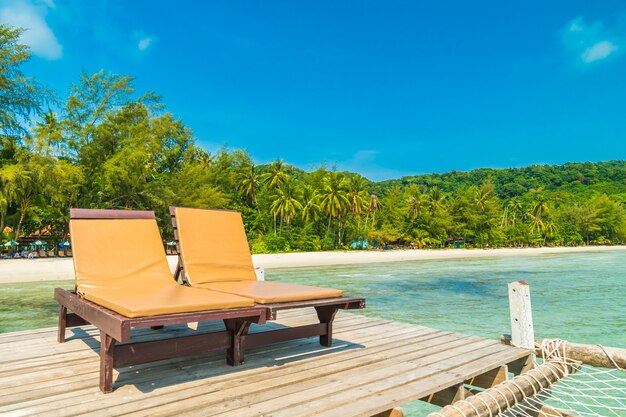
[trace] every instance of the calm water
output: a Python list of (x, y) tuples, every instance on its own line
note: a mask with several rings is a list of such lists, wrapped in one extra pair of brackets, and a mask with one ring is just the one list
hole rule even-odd
[(363, 314), (485, 337), (498, 338), (503, 333), (510, 333), (507, 283), (522, 279), (530, 284), (536, 337), (558, 337), (581, 343), (597, 343), (613, 346), (626, 347), (626, 250), (598, 253), (585, 253), (509, 258), (423, 261), (397, 263), (269, 270), (265, 273), (269, 280), (339, 287), (347, 293), (367, 297), (367, 308)]
[[(342, 288), (348, 294), (367, 297), (367, 309), (358, 313), (496, 339), (503, 333), (509, 333), (507, 283), (517, 280), (524, 280), (530, 284), (534, 317), (536, 338), (557, 337), (580, 343), (590, 343), (621, 347), (626, 347), (626, 250), (596, 253), (585, 253), (508, 258), (424, 261), (396, 263), (268, 270), (265, 277), (269, 280)], [(73, 282), (58, 282), (4, 285), (0, 294), (0, 333), (56, 325), (57, 306), (52, 299), (53, 287), (73, 288)], [(406, 410), (411, 415), (420, 415), (438, 409), (432, 406), (409, 405)]]

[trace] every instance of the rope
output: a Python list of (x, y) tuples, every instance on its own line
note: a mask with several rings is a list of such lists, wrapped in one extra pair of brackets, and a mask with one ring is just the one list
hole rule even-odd
[[(515, 379), (524, 381), (531, 387), (533, 394), (529, 397), (524, 398), (524, 389), (514, 380), (508, 380), (471, 398), (475, 401), (482, 403), (489, 412), (488, 416), (481, 414), (475, 405), (466, 400), (461, 400), (440, 410), (454, 410), (462, 417), (534, 417), (538, 416), (559, 417), (564, 414), (580, 417), (626, 417), (626, 370), (620, 367), (607, 349), (603, 345), (598, 345), (616, 369), (593, 368), (567, 357), (566, 341), (559, 339), (544, 339), (538, 347), (541, 351), (544, 365), (536, 370), (547, 380), (556, 380), (557, 382), (545, 388), (540, 379), (532, 373), (521, 374)], [(432, 413), (430, 417), (443, 417), (450, 415), (446, 413)], [(493, 413), (489, 399), (495, 403), (498, 411)], [(504, 395), (505, 390), (512, 395), (513, 403)], [(503, 398), (506, 406), (501, 405), (496, 396)], [(467, 410), (469, 414), (463, 411), (462, 406)], [(519, 394), (514, 391), (515, 387)]]

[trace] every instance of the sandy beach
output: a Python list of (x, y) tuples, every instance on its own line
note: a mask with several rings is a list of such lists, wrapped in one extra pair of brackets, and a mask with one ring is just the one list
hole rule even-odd
[[(432, 250), (357, 251), (311, 252), (253, 255), (253, 261), (256, 267), (262, 267), (267, 269), (374, 263), (472, 258), (526, 256), (533, 256), (579, 252), (592, 252), (626, 250), (626, 246), (590, 246), (579, 247), (504, 249), (456, 249)], [(71, 258), (45, 258), (32, 260), (24, 259), (0, 260), (0, 283), (7, 283), (62, 280), (74, 280), (74, 274), (73, 262)], [(167, 256), (172, 272), (177, 264), (177, 256)]]

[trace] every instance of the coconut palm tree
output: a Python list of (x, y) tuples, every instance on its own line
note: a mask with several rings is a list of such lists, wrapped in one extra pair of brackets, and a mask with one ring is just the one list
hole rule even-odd
[(442, 208), (445, 200), (445, 196), (437, 186), (435, 186), (430, 189), (428, 199), (428, 203), (429, 211), (433, 214)]
[(381, 205), (380, 201), (375, 194), (371, 194), (370, 196), (370, 200), (368, 204), (365, 225), (366, 230), (367, 230), (367, 226), (370, 214), (371, 214), (372, 218), (371, 226), (373, 227), (375, 222), (375, 218), (376, 212), (378, 212), (382, 207), (382, 203)]
[(509, 202), (507, 206), (507, 210), (511, 212), (513, 216), (512, 221), (512, 226), (515, 226), (516, 218), (518, 214), (522, 211), (522, 204), (518, 198), (517, 197), (513, 197)]
[(551, 220), (548, 220), (548, 221), (544, 223), (543, 227), (544, 243), (543, 243), (545, 247), (545, 245), (548, 237), (551, 237), (555, 235), (557, 231), (557, 226), (555, 222)]
[(420, 215), (423, 209), (425, 201), (423, 196), (419, 189), (415, 184), (411, 184), (407, 190), (407, 196), (406, 200), (408, 207), (409, 215), (414, 218)]
[(360, 235), (361, 213), (366, 209), (368, 201), (367, 202), (368, 194), (366, 188), (366, 182), (364, 178), (358, 175), (354, 175), (349, 178), (347, 186), (347, 196), (349, 203), (349, 211), (357, 216), (357, 230)]
[(548, 206), (545, 200), (541, 199), (534, 204), (532, 208), (531, 215), (536, 218), (541, 219), (546, 215), (549, 210)]
[(280, 215), (281, 225), (281, 229), (284, 222), (289, 225), (291, 221), (302, 208), (302, 204), (299, 200), (301, 194), (295, 182), (291, 180), (287, 180), (280, 188), (276, 190), (276, 199), (271, 203), (270, 209), (274, 217), (274, 231), (276, 234), (276, 217)]
[(539, 234), (543, 232), (544, 228), (544, 218), (548, 211), (548, 207), (546, 202), (542, 198), (533, 205), (528, 215), (530, 219), (530, 232), (535, 234)]
[(274, 190), (280, 188), (288, 179), (290, 177), (288, 173), (287, 166), (282, 160), (278, 159), (278, 160), (271, 162), (268, 167), (268, 171), (260, 177), (264, 185), (270, 190)]
[(241, 172), (239, 178), (239, 183), (238, 188), (241, 193), (247, 197), (251, 199), (255, 206), (257, 206), (257, 196), (258, 190), (260, 186), (260, 178), (256, 171), (254, 163), (244, 167)]
[(487, 181), (476, 191), (474, 199), (475, 199), (475, 203), (480, 209), (484, 211), (486, 207), (488, 202), (494, 195), (495, 190), (493, 184), (489, 181)]
[[(327, 233), (330, 233), (330, 227), (332, 219), (336, 218), (339, 219), (339, 225), (341, 229), (341, 215), (344, 214), (349, 206), (349, 202), (346, 190), (347, 185), (347, 181), (341, 173), (335, 172), (328, 172), (323, 181), (323, 187), (320, 194), (320, 207), (328, 216), (329, 220), (328, 222)], [(339, 231), (339, 242), (341, 242), (341, 230)]]
[(302, 190), (302, 205), (301, 216), (302, 220), (306, 223), (310, 222), (311, 220), (316, 221), (320, 219), (321, 209), (319, 203), (319, 195), (313, 187), (309, 185), (305, 185)]
[(10, 199), (9, 190), (3, 185), (0, 179), (0, 234), (4, 228), (5, 224), (5, 218), (7, 214), (9, 203), (10, 205)]

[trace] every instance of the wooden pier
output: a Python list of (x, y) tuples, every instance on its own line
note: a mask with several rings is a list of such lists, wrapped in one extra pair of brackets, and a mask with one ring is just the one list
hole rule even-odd
[[(528, 351), (503, 345), (496, 341), (354, 314), (340, 312), (335, 320), (333, 348), (320, 347), (317, 338), (291, 341), (249, 350), (244, 364), (235, 368), (226, 365), (223, 351), (191, 357), (184, 357), (125, 368), (115, 375), (114, 393), (102, 394), (98, 388), (99, 348), (98, 332), (94, 327), (68, 328), (68, 341), (62, 345), (56, 342), (56, 328), (0, 334), (0, 415), (20, 416), (31, 415), (61, 416), (94, 415), (166, 416), (171, 415), (244, 417), (249, 416), (361, 416), (390, 415), (393, 408), (420, 398), (444, 406), (475, 391), (475, 387), (489, 388), (507, 378), (509, 372), (518, 373), (529, 359)], [(195, 332), (214, 331), (223, 327), (222, 322), (210, 322), (195, 326), (174, 326), (159, 330), (142, 329), (132, 334), (138, 340), (149, 340)], [(265, 326), (254, 326), (251, 332), (318, 322), (314, 309), (283, 311), (279, 320)]]

